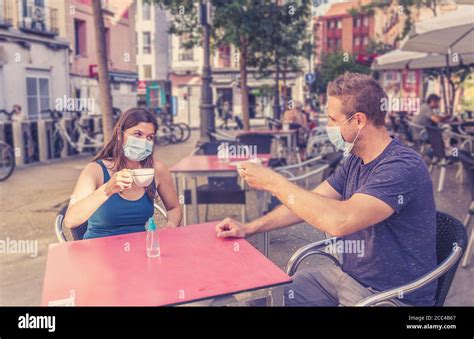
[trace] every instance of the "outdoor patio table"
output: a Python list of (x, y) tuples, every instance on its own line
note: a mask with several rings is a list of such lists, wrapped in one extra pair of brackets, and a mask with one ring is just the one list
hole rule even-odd
[(42, 306), (60, 304), (61, 300), (73, 300), (68, 303), (77, 306), (154, 306), (177, 305), (255, 290), (268, 289), (270, 294), (267, 300), (272, 305), (283, 305), (283, 285), (291, 282), (291, 278), (263, 255), (244, 239), (217, 238), (215, 228), (216, 222), (182, 227), (157, 230), (160, 240), (161, 256), (157, 258), (148, 258), (146, 254), (146, 232), (77, 241), (50, 245), (47, 262), (42, 297)]
[[(183, 192), (187, 189), (188, 179), (193, 178), (193, 183), (191, 193), (191, 203), (194, 214), (194, 223), (198, 222), (197, 218), (199, 211), (197, 201), (197, 177), (233, 177), (238, 176), (237, 166), (231, 164), (233, 163), (246, 160), (246, 158), (231, 158), (227, 161), (219, 158), (215, 155), (189, 155), (181, 160), (170, 168), (170, 172), (173, 174), (177, 191), (180, 192), (179, 182), (181, 178)], [(268, 194), (264, 191), (257, 191), (257, 209), (261, 215), (265, 206), (265, 202), (268, 198)], [(263, 232), (261, 240), (265, 255), (268, 256), (268, 244), (269, 240), (267, 232)], [(263, 159), (263, 165), (267, 167), (271, 154), (257, 154), (257, 158)], [(187, 223), (187, 211), (186, 204), (184, 204), (183, 213), (185, 226)]]

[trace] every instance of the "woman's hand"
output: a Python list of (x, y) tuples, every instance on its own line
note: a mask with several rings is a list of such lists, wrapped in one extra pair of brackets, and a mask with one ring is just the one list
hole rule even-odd
[(109, 196), (113, 194), (122, 192), (123, 190), (131, 187), (133, 182), (133, 178), (129, 169), (124, 169), (113, 174), (111, 178), (107, 183), (105, 189), (106, 194)]

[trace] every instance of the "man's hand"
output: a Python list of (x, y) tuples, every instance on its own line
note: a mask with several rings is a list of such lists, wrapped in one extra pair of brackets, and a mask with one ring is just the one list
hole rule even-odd
[(245, 227), (245, 225), (230, 218), (226, 218), (218, 223), (216, 227), (217, 236), (223, 238), (232, 237), (239, 238), (243, 238), (247, 236), (248, 232)]
[(270, 169), (265, 167), (261, 165), (258, 165), (248, 161), (246, 161), (239, 164), (238, 171), (240, 175), (247, 183), (251, 187), (256, 189), (261, 190), (271, 191), (278, 181), (284, 180), (284, 177)]

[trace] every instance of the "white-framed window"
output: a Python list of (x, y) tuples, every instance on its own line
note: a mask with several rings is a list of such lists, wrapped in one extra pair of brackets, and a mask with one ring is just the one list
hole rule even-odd
[(143, 65), (143, 79), (148, 80), (152, 79), (152, 65)]
[(145, 20), (151, 20), (151, 5), (148, 3), (143, 1), (142, 4), (142, 19)]
[(342, 20), (337, 20), (337, 27), (338, 29), (342, 29)]
[(366, 45), (364, 46), (368, 45), (369, 41), (369, 38), (366, 36), (364, 36), (363, 39), (363, 45)]
[(50, 108), (50, 79), (47, 77), (43, 77), (31, 75), (26, 77), (27, 100), (28, 116), (30, 119), (38, 117), (41, 111)]
[(359, 37), (355, 37), (354, 40), (354, 44), (355, 46), (359, 46), (360, 44), (360, 38)]
[(364, 16), (363, 21), (363, 25), (364, 27), (368, 27), (369, 25), (369, 18), (366, 16)]
[(149, 32), (145, 32), (141, 33), (143, 34), (143, 54), (151, 54), (151, 33)]
[(193, 48), (185, 48), (185, 44), (189, 41), (190, 37), (186, 35), (183, 35), (179, 36), (179, 51), (178, 60), (183, 61), (189, 61), (194, 60), (194, 55)]

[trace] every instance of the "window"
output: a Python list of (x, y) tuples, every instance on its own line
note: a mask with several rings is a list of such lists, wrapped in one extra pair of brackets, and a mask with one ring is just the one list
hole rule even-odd
[(193, 60), (194, 59), (193, 50), (192, 48), (186, 48), (186, 43), (190, 40), (189, 36), (185, 35), (183, 35), (179, 37), (179, 52), (178, 59), (181, 61), (189, 60)]
[(142, 2), (142, 19), (145, 20), (151, 20), (151, 7), (149, 3)]
[(341, 48), (341, 41), (343, 40), (339, 39), (336, 39), (335, 43), (337, 51), (338, 50), (342, 49)]
[(363, 39), (363, 45), (368, 45), (369, 41), (368, 37), (366, 36), (364, 36)]
[(149, 32), (143, 32), (143, 54), (151, 54), (151, 33)]
[(366, 15), (363, 19), (363, 25), (364, 27), (368, 27), (369, 25), (369, 19)]
[(337, 27), (338, 29), (342, 29), (342, 20), (337, 20)]
[(49, 109), (50, 107), (49, 79), (41, 77), (27, 77), (26, 80), (27, 92), (27, 96), (28, 116), (31, 118), (36, 118), (42, 110)]
[(79, 56), (86, 56), (87, 51), (86, 48), (86, 22), (82, 20), (75, 19), (74, 22), (75, 45), (75, 54)]
[(354, 44), (355, 46), (359, 46), (360, 44), (360, 38), (359, 37), (355, 37), (354, 40)]
[(143, 65), (143, 78), (147, 80), (152, 79), (152, 65)]
[(105, 41), (106, 45), (107, 59), (110, 60), (111, 60), (110, 45), (110, 30), (109, 28), (105, 28)]
[(136, 47), (135, 51), (137, 51), (134, 53), (139, 54), (139, 45), (138, 34), (139, 33), (135, 32), (135, 43)]
[(356, 27), (360, 27), (361, 25), (361, 19), (359, 18), (355, 18), (353, 22), (353, 26)]
[(227, 44), (226, 46), (223, 46), (219, 47), (218, 52), (218, 66), (221, 67), (230, 67), (230, 48)]

